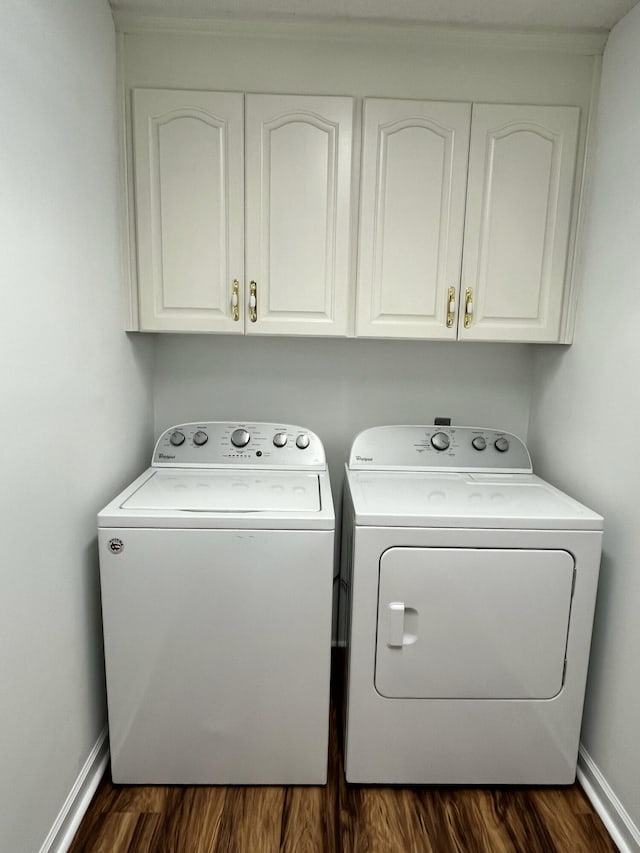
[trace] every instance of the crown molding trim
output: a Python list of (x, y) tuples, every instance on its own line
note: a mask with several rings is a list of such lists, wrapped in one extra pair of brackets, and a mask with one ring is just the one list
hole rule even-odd
[(546, 51), (588, 55), (601, 55), (609, 35), (605, 32), (579, 32), (537, 31), (437, 25), (418, 22), (396, 22), (377, 20), (332, 19), (277, 17), (264, 18), (214, 17), (180, 17), (173, 15), (144, 15), (136, 12), (116, 9), (113, 14), (117, 32), (128, 34), (152, 33), (181, 34), (192, 34), (224, 37), (317, 40), (344, 42), (400, 42), (413, 45), (462, 46), (474, 46), (497, 49)]

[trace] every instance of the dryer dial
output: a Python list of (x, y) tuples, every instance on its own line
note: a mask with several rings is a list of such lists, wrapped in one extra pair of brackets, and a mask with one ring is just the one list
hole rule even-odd
[(449, 437), (446, 433), (442, 432), (436, 432), (431, 438), (431, 444), (436, 450), (440, 451), (444, 451), (448, 449), (450, 445), (450, 441)]
[(231, 438), (231, 442), (235, 447), (239, 448), (243, 448), (247, 446), (250, 440), (250, 435), (247, 430), (242, 428), (238, 428), (232, 433)]

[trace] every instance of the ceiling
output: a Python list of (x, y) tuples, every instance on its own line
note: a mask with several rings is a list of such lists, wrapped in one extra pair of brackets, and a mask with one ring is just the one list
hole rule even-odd
[(109, 0), (114, 11), (153, 16), (185, 18), (205, 18), (220, 17), (229, 18), (268, 17), (329, 20), (350, 19), (400, 21), (412, 21), (445, 25), (500, 27), (513, 29), (558, 30), (608, 30), (636, 4), (639, 0)]

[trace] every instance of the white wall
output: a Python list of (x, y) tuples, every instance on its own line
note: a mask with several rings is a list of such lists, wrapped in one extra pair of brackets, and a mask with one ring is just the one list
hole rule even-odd
[(0, 512), (2, 535), (0, 582), (0, 849), (9, 853), (32, 853), (39, 849), (106, 722), (95, 520), (95, 512), (147, 462), (152, 434), (150, 388), (151, 342), (124, 335), (120, 285), (115, 114), (115, 37), (107, 0), (9, 0), (3, 4), (0, 32), (0, 210), (2, 306), (0, 313), (0, 385), (1, 389)]
[(342, 489), (343, 469), (352, 440), (359, 431), (373, 425), (395, 423), (431, 423), (436, 416), (451, 416), (454, 424), (496, 425), (525, 437), (528, 423), (531, 382), (531, 347), (519, 345), (463, 344), (433, 342), (282, 338), (234, 338), (222, 336), (165, 336), (158, 339), (154, 383), (155, 427), (157, 433), (178, 422), (191, 419), (284, 421), (310, 428), (321, 437), (327, 452), (334, 496), (338, 499)]
[(640, 669), (640, 517), (638, 507), (638, 484), (640, 480), (640, 396), (638, 374), (640, 360), (640, 77), (640, 5), (613, 29), (605, 52), (592, 202), (585, 241), (582, 289), (575, 342), (570, 349), (538, 348), (529, 442), (537, 470), (605, 515), (604, 557), (601, 572), (582, 737), (583, 744), (633, 820), (640, 828)]

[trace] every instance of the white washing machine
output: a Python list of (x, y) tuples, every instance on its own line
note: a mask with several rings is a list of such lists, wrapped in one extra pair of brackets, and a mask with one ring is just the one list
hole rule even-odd
[(112, 773), (116, 783), (171, 784), (324, 784), (327, 771), (329, 692), (335, 518), (324, 450), (319, 438), (308, 430), (285, 424), (210, 422), (178, 425), (164, 432), (156, 444), (151, 467), (98, 514), (99, 546)]
[(600, 558), (603, 518), (534, 475), (526, 446), (515, 436), (490, 429), (399, 426), (368, 429), (355, 439), (346, 471), (342, 554), (350, 577), (349, 641), (346, 680), (345, 774), (348, 782), (420, 784), (568, 784), (574, 781)]

